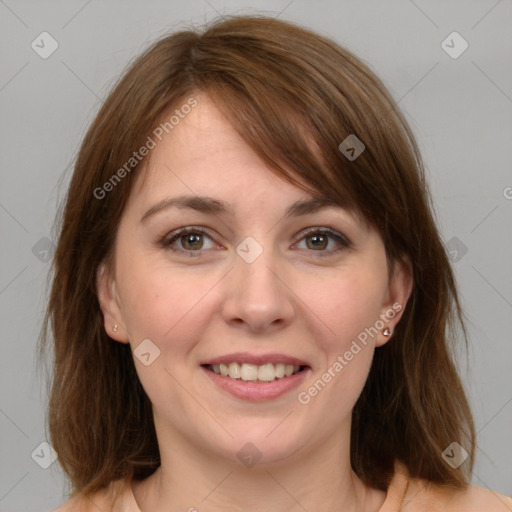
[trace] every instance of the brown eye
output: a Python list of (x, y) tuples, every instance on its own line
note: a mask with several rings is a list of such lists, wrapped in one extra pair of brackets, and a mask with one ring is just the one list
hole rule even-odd
[(203, 244), (202, 234), (188, 233), (190, 234), (181, 235), (180, 239), (182, 246), (185, 250), (199, 250), (202, 248)]
[(308, 236), (307, 235), (306, 240), (311, 242), (306, 242), (306, 245), (311, 249), (315, 250), (324, 249), (327, 247), (328, 243), (328, 239), (329, 237), (322, 234), (316, 234), (314, 235)]
[(215, 248), (215, 244), (212, 239), (203, 229), (190, 227), (188, 228), (180, 229), (169, 235), (161, 242), (162, 247), (169, 249), (175, 252), (187, 253), (192, 256), (194, 252), (199, 254), (204, 250)]
[[(344, 249), (350, 248), (352, 245), (350, 241), (343, 235), (328, 228), (313, 228), (303, 234), (303, 238), (299, 242), (299, 248), (317, 252), (319, 256), (328, 256)], [(305, 242), (305, 247), (300, 247), (304, 240)]]

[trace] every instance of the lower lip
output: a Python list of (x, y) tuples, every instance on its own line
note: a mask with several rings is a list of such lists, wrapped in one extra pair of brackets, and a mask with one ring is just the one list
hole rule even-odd
[(274, 399), (283, 395), (299, 386), (305, 378), (307, 373), (309, 372), (309, 368), (304, 369), (296, 374), (289, 377), (285, 377), (266, 383), (259, 383), (226, 377), (202, 367), (201, 368), (213, 382), (224, 390), (236, 397), (244, 400), (253, 401), (264, 401)]

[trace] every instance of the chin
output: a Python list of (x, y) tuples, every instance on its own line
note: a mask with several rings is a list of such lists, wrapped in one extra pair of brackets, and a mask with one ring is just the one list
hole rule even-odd
[(312, 436), (301, 434), (297, 428), (290, 431), (290, 422), (289, 418), (282, 420), (287, 416), (282, 414), (279, 418), (269, 418), (257, 424), (257, 420), (253, 419), (238, 425), (225, 426), (233, 437), (224, 435), (217, 443), (211, 442), (210, 448), (229, 461), (251, 467), (257, 464), (261, 467), (281, 463), (298, 452), (304, 445), (305, 439)]

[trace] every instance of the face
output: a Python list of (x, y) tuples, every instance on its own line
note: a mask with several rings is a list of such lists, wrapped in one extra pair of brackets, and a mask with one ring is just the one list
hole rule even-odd
[[(205, 95), (197, 95), (198, 105), (154, 148), (143, 184), (139, 174), (117, 231), (114, 267), (98, 273), (99, 297), (109, 337), (131, 345), (138, 376), (153, 405), (159, 443), (165, 439), (234, 461), (240, 449), (250, 441), (262, 455), (261, 463), (272, 462), (312, 450), (315, 446), (348, 442), (351, 411), (366, 381), (375, 347), (389, 340), (382, 331), (395, 326), (411, 290), (407, 273), (398, 268), (390, 279), (383, 243), (379, 235), (351, 213), (335, 205), (299, 210), (296, 203), (311, 201), (314, 197), (276, 176), (244, 142)], [(206, 197), (213, 201), (185, 200), (184, 196)]]

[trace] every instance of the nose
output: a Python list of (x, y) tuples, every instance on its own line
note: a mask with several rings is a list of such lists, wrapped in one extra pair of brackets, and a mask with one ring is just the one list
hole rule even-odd
[(293, 295), (285, 276), (280, 271), (271, 250), (263, 250), (262, 254), (254, 261), (249, 263), (237, 254), (235, 256), (234, 267), (228, 275), (225, 284), (225, 299), (222, 312), (225, 322), (231, 325), (252, 332), (272, 332), (283, 328), (291, 322), (295, 313)]

